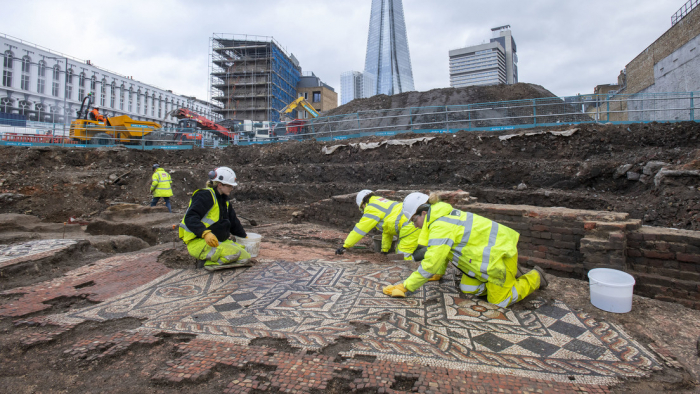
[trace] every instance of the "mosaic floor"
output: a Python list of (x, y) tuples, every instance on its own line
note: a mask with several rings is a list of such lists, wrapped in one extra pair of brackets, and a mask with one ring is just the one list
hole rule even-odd
[(383, 266), (315, 260), (305, 262), (263, 261), (255, 267), (214, 273), (190, 270), (174, 270), (147, 284), (99, 304), (64, 315), (54, 315), (53, 321), (75, 323), (86, 319), (105, 320), (130, 316), (147, 318), (142, 329), (197, 334), (198, 338), (244, 345), (254, 338), (263, 337), (287, 338), (291, 346), (317, 350), (344, 336), (361, 337), (344, 356), (371, 355), (383, 360), (396, 360), (462, 370), (508, 374), (564, 382), (574, 379), (578, 382), (596, 384), (617, 382), (619, 377), (643, 376), (660, 366), (654, 355), (615, 326), (576, 312), (560, 302), (531, 301), (532, 310), (515, 311), (496, 307), (478, 298), (462, 298), (455, 285), (456, 272), (448, 272), (440, 283), (431, 282), (406, 299), (393, 299), (382, 294), (381, 288), (389, 283), (397, 283), (411, 273), (404, 265)]
[(49, 255), (76, 244), (76, 240), (58, 239), (52, 239), (50, 240), (42, 240), (32, 241), (20, 244), (10, 245), (0, 245), (0, 267), (4, 267), (15, 263), (32, 259), (34, 260), (40, 258), (44, 255)]

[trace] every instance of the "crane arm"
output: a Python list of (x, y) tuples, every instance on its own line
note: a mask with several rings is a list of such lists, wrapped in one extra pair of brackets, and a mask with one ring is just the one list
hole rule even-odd
[(307, 100), (306, 101), (302, 95), (289, 104), (283, 109), (279, 112), (284, 114), (288, 114), (295, 110), (296, 108), (300, 106), (306, 110), (313, 118), (319, 117), (319, 114)]

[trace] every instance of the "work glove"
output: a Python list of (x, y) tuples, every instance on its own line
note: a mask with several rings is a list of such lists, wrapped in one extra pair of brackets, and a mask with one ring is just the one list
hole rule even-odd
[(436, 274), (434, 275), (429, 279), (427, 280), (430, 281), (439, 281), (442, 277), (444, 275), (440, 275)]
[(343, 247), (339, 248), (335, 251), (336, 256), (337, 255), (342, 255), (344, 254), (346, 249)]
[(219, 246), (219, 242), (217, 238), (211, 231), (212, 230), (207, 230), (203, 232), (202, 236), (205, 240), (208, 246), (213, 247), (217, 247)]
[(402, 297), (400, 298), (406, 297), (406, 294), (405, 294), (408, 290), (404, 287), (403, 283), (400, 283), (396, 285), (390, 285), (383, 288), (383, 293), (390, 296), (395, 297)]

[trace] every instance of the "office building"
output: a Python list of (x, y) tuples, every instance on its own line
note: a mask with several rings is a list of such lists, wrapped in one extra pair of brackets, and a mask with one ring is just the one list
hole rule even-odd
[(518, 82), (517, 65), (517, 49), (510, 30), (510, 26), (506, 25), (492, 29), (494, 37), (487, 43), (449, 51), (450, 87), (478, 86), (500, 84), (513, 84)]
[(374, 94), (382, 94), (391, 95), (414, 90), (414, 84), (403, 9), (401, 0), (372, 0), (369, 30), (364, 72), (371, 74), (376, 82)]
[(124, 76), (96, 66), (89, 60), (83, 60), (0, 33), (0, 44), (3, 60), (2, 68), (3, 76), (0, 86), (0, 112), (22, 115), (31, 121), (61, 123), (70, 123), (75, 117), (84, 97), (89, 94), (93, 95), (95, 105), (99, 106), (102, 114), (111, 117), (125, 114), (136, 120), (153, 121), (165, 126), (177, 126), (179, 120), (172, 116), (173, 109), (185, 107), (206, 117), (216, 120), (215, 114), (211, 113), (211, 106), (206, 101), (182, 95), (135, 80), (130, 76)]
[(355, 71), (348, 71), (341, 74), (341, 106), (355, 99), (372, 97), (375, 93), (376, 87), (374, 78), (370, 73)]

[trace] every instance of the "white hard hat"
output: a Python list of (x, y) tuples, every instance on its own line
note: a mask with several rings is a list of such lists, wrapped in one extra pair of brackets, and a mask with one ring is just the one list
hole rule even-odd
[(410, 194), (404, 199), (403, 204), (403, 208), (402, 213), (410, 220), (411, 218), (416, 212), (420, 206), (427, 203), (429, 196), (423, 193), (415, 192)]
[(210, 179), (217, 182), (232, 186), (237, 186), (236, 177), (235, 172), (231, 169), (227, 167), (219, 167), (209, 173)]
[(366, 190), (362, 190), (357, 194), (356, 201), (357, 204), (359, 208), (360, 207), (365, 196), (373, 192), (370, 190), (364, 189)]

